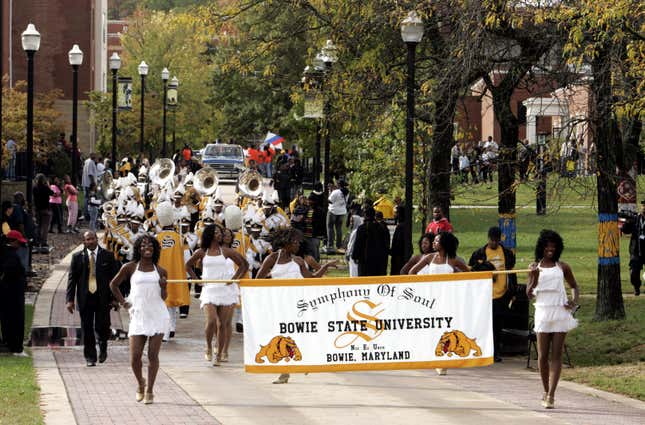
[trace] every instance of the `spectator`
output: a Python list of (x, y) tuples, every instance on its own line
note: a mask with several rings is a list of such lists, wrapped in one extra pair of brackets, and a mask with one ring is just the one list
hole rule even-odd
[(48, 233), (52, 215), (49, 202), (50, 198), (54, 193), (50, 188), (46, 178), (43, 174), (38, 174), (36, 177), (37, 183), (33, 190), (34, 203), (38, 225), (37, 242), (40, 248), (41, 252), (47, 252), (49, 247), (48, 243)]
[(461, 153), (458, 159), (459, 166), (459, 170), (461, 177), (461, 183), (463, 184), (467, 184), (468, 182), (468, 175), (470, 171), (470, 162), (465, 152), (461, 152)]
[(91, 231), (94, 232), (96, 231), (96, 226), (98, 214), (99, 209), (103, 202), (98, 193), (97, 192), (96, 184), (92, 184), (90, 187), (89, 194), (90, 199), (89, 204), (90, 219), (89, 226)]
[(292, 157), (289, 161), (290, 166), (289, 167), (291, 190), (291, 199), (295, 198), (302, 190), (302, 185), (304, 170), (301, 164), (300, 159), (296, 157)]
[(65, 174), (64, 179), (65, 183), (63, 189), (66, 195), (66, 204), (68, 212), (67, 228), (65, 233), (70, 233), (72, 232), (79, 233), (77, 226), (76, 228), (78, 213), (78, 205), (77, 196), (78, 192), (76, 188), (71, 184), (71, 180), (69, 176)]
[(28, 242), (28, 246), (21, 245), (16, 252), (20, 259), (21, 263), (27, 272), (27, 276), (31, 276), (31, 262), (29, 245), (33, 244), (34, 232), (34, 226), (32, 217), (25, 208), (26, 203), (24, 194), (21, 192), (15, 192), (13, 200), (13, 212), (9, 219), (9, 225), (12, 230), (17, 230), (25, 237)]
[(346, 253), (346, 258), (348, 262), (349, 268), (349, 273), (350, 277), (354, 277), (359, 276), (358, 271), (358, 265), (352, 257), (354, 250), (357, 232), (358, 228), (363, 224), (363, 219), (358, 215), (353, 214), (350, 218), (350, 236), (348, 242)]
[(13, 204), (9, 201), (2, 201), (2, 235), (6, 236), (12, 230), (9, 222), (11, 216), (13, 212)]
[(84, 215), (86, 220), (89, 220), (88, 200), (88, 194), (91, 183), (97, 183), (97, 179), (98, 173), (95, 162), (96, 158), (96, 153), (91, 153), (89, 158), (85, 162), (83, 167), (81, 184), (83, 188), (84, 192)]
[(273, 159), (275, 155), (275, 150), (268, 145), (267, 145), (263, 147), (264, 154), (265, 170), (267, 178), (271, 178), (273, 174), (272, 163)]
[(453, 174), (457, 174), (458, 173), (460, 169), (459, 164), (459, 159), (462, 153), (460, 149), (458, 144), (455, 144), (451, 149), (451, 167)]
[(400, 217), (399, 223), (396, 227), (392, 238), (392, 242), (390, 251), (391, 259), (391, 275), (399, 275), (401, 270), (411, 256), (413, 250), (411, 240), (405, 220), (405, 214), (403, 205), (402, 206), (397, 207), (397, 217)]
[[(320, 252), (319, 248), (321, 240), (325, 238), (326, 233), (325, 226), (325, 215), (323, 207), (324, 198), (321, 192), (316, 195), (316, 185), (314, 185), (314, 189), (309, 195), (308, 200), (307, 198), (308, 209), (304, 219), (304, 241), (309, 247), (308, 251), (309, 251), (316, 261), (320, 261)], [(322, 189), (321, 185), (318, 189)]]
[(26, 287), (26, 271), (17, 251), (28, 242), (18, 230), (12, 230), (6, 236), (6, 245), (2, 247), (1, 259), (2, 275), (0, 282), (0, 291), (2, 295), (0, 299), (0, 319), (3, 338), (9, 349), (15, 356), (26, 357), (23, 347), (25, 319), (25, 299), (24, 294)]
[(185, 161), (189, 161), (192, 159), (193, 153), (192, 149), (191, 149), (187, 143), (185, 143), (182, 152), (182, 156)]
[(288, 164), (284, 163), (279, 166), (278, 170), (275, 175), (274, 180), (274, 187), (278, 192), (281, 207), (286, 210), (288, 207), (291, 199), (290, 195), (291, 191), (290, 186), (290, 178)]
[(7, 178), (10, 180), (15, 180), (16, 178), (15, 172), (16, 160), (17, 144), (13, 138), (9, 138), (6, 144), (6, 148), (8, 157)]
[[(332, 191), (331, 192), (328, 199), (329, 203), (327, 215), (327, 243), (326, 252), (332, 254), (337, 251), (344, 253), (342, 249), (343, 240), (342, 237), (342, 230), (343, 220), (347, 212), (347, 200), (349, 192), (347, 188), (347, 183), (343, 180), (339, 180), (339, 187)], [(336, 250), (334, 250), (334, 241), (336, 245)]]
[(56, 177), (50, 187), (50, 188), (53, 193), (49, 200), (50, 206), (52, 213), (52, 219), (49, 228), (49, 232), (53, 234), (53, 226), (56, 225), (59, 233), (63, 233), (62, 228), (63, 213), (62, 210), (62, 197), (61, 180)]
[[(501, 229), (498, 227), (491, 227), (488, 231), (488, 243), (474, 252), (471, 256), (468, 264), (473, 271), (494, 270), (510, 270), (514, 268), (515, 264), (515, 255), (501, 244)], [(503, 319), (507, 311), (507, 301), (505, 297), (508, 287), (514, 287), (516, 284), (516, 274), (505, 275), (500, 274), (493, 277), (493, 327), (494, 349), (494, 358), (495, 362), (501, 362), (501, 331), (503, 327)]]
[(433, 209), (433, 220), (428, 224), (426, 228), (425, 233), (432, 233), (436, 235), (441, 232), (452, 232), (453, 228), (447, 218), (445, 218), (442, 208), (436, 205)]
[(422, 235), (418, 242), (420, 254), (414, 256), (410, 258), (408, 262), (403, 266), (398, 274), (405, 275), (409, 274), (410, 270), (426, 255), (430, 253), (434, 252), (433, 243), (435, 235), (431, 233), (427, 233)]
[(105, 164), (103, 159), (100, 155), (97, 159), (96, 167), (97, 169), (97, 178), (101, 178), (102, 177), (106, 169)]
[(370, 206), (365, 209), (364, 223), (358, 227), (351, 257), (358, 265), (358, 276), (382, 276), (387, 275), (387, 268), (390, 239), (389, 231), (382, 224), (375, 222), (375, 210)]

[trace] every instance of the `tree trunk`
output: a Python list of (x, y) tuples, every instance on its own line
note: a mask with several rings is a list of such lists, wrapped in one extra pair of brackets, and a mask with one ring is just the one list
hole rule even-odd
[(428, 208), (429, 210), (435, 206), (441, 206), (445, 216), (449, 219), (451, 199), (450, 177), (451, 177), (450, 151), (454, 143), (453, 136), (454, 128), (453, 123), (457, 101), (457, 90), (437, 90), (435, 97), (435, 111), (433, 123), (433, 131), (430, 152), (429, 171), (428, 175), (429, 185)]
[(592, 62), (593, 79), (591, 83), (591, 92), (594, 93), (591, 123), (592, 136), (596, 146), (598, 170), (597, 177), (598, 213), (598, 266), (596, 307), (594, 320), (612, 320), (625, 318), (625, 313), (621, 289), (619, 245), (620, 240), (618, 227), (616, 179), (616, 144), (622, 144), (613, 116), (612, 99), (611, 63), (609, 49), (606, 44)]
[(519, 139), (519, 131), (517, 118), (513, 114), (510, 107), (511, 97), (514, 91), (498, 90), (494, 94), (494, 109), (496, 118), (501, 128), (501, 134), (500, 149), (497, 161), (498, 167), (498, 220), (502, 233), (502, 242), (505, 248), (515, 251), (516, 246), (516, 190), (515, 183), (517, 151), (517, 143)]

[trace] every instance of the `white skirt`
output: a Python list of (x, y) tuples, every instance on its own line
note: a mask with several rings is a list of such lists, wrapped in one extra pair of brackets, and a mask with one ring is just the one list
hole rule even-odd
[(536, 305), (535, 308), (534, 331), (537, 333), (565, 333), (577, 327), (578, 323), (576, 319), (572, 315), (571, 311), (567, 309), (562, 305), (550, 306), (540, 305)]
[(128, 335), (133, 336), (137, 335), (152, 336), (159, 334), (163, 334), (168, 330), (170, 322), (170, 318), (167, 307), (160, 295), (160, 288), (158, 284), (140, 284), (132, 286), (131, 292), (127, 299), (131, 306), (129, 310), (130, 321)]
[(201, 302), (200, 307), (203, 308), (206, 304), (210, 304), (218, 306), (224, 306), (235, 305), (239, 303), (239, 289), (237, 283), (232, 283), (230, 284), (206, 284), (202, 289), (200, 297)]

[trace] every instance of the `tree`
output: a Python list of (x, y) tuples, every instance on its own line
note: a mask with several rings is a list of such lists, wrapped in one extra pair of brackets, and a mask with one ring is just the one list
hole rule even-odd
[[(578, 0), (574, 5), (562, 8), (560, 15), (562, 24), (568, 35), (564, 50), (566, 57), (575, 64), (589, 63), (591, 67), (591, 84), (592, 100), (590, 120), (591, 134), (596, 145), (598, 170), (597, 176), (598, 210), (598, 275), (595, 320), (625, 319), (625, 313), (621, 289), (617, 200), (617, 176), (615, 171), (623, 154), (622, 132), (617, 117), (621, 110), (637, 121), (641, 120), (643, 108), (643, 79), (645, 72), (643, 53), (645, 49), (645, 7), (641, 1), (615, 0), (599, 3), (588, 0)], [(628, 137), (633, 137), (634, 128), (627, 128)]]

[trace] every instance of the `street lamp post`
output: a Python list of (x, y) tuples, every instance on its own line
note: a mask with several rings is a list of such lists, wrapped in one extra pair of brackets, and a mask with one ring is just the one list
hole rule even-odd
[(178, 89), (179, 81), (175, 75), (169, 82), (167, 94), (168, 98), (167, 101), (173, 114), (173, 121), (172, 144), (172, 156), (176, 151), (176, 119), (177, 97), (177, 93)]
[(32, 192), (33, 178), (33, 115), (34, 81), (34, 67), (33, 63), (35, 52), (39, 50), (40, 44), (40, 34), (36, 29), (34, 25), (30, 23), (27, 28), (22, 34), (22, 47), (27, 55), (28, 78), (27, 99), (27, 130), (26, 134), (27, 148), (27, 181), (26, 187), (28, 208), (31, 209), (33, 196)]
[(143, 158), (144, 148), (144, 109), (145, 101), (144, 103), (145, 95), (145, 77), (147, 76), (149, 67), (143, 60), (138, 67), (138, 72), (141, 78), (141, 93), (140, 116), (140, 145), (139, 150), (141, 158)]
[[(317, 67), (306, 66), (303, 72), (302, 83), (303, 90), (308, 91), (315, 90), (317, 94), (320, 89), (321, 75), (323, 69), (324, 63), (320, 60), (320, 56), (317, 56), (319, 60)], [(321, 130), (318, 118), (316, 118), (316, 134), (313, 167), (313, 183), (316, 183), (320, 181), (321, 160)], [(307, 116), (307, 111), (305, 111), (305, 116)]]
[[(331, 144), (330, 135), (330, 117), (329, 117), (331, 109), (330, 98), (329, 92), (326, 98), (324, 107), (325, 123), (325, 139), (324, 162), (324, 190), (327, 194), (328, 186), (331, 182), (330, 171), (330, 148)], [(333, 44), (332, 40), (327, 40), (326, 43), (321, 50), (319, 59), (324, 63), (327, 76), (327, 80), (329, 82), (332, 65), (337, 62), (338, 58), (337, 51), (337, 47)]]
[(405, 176), (405, 199), (406, 203), (404, 220), (406, 228), (405, 254), (405, 258), (409, 258), (411, 254), (412, 244), (412, 221), (413, 199), (413, 154), (414, 132), (414, 118), (415, 100), (414, 96), (415, 74), (415, 53), (417, 44), (422, 40), (424, 30), (422, 21), (415, 11), (410, 11), (401, 24), (401, 35), (403, 40), (407, 46), (407, 104), (406, 127), (406, 153)]
[(114, 52), (109, 60), (109, 64), (112, 75), (112, 133), (111, 156), (113, 174), (115, 174), (117, 163), (117, 148), (116, 150), (117, 142), (117, 110), (118, 112), (117, 103), (118, 72), (121, 66), (121, 60), (117, 52)]
[(162, 101), (163, 105), (162, 110), (163, 108), (162, 136), (162, 151), (161, 155), (163, 159), (167, 157), (166, 146), (167, 140), (166, 136), (167, 122), (167, 94), (169, 74), (170, 74), (168, 69), (164, 68), (161, 73), (163, 84), (163, 99)]
[(73, 92), (72, 115), (72, 133), (71, 137), (72, 141), (72, 175), (71, 179), (72, 185), (76, 185), (77, 181), (78, 171), (79, 166), (77, 153), (78, 147), (77, 129), (78, 125), (78, 70), (83, 61), (83, 53), (77, 44), (74, 44), (72, 48), (68, 53), (69, 62), (73, 70)]

